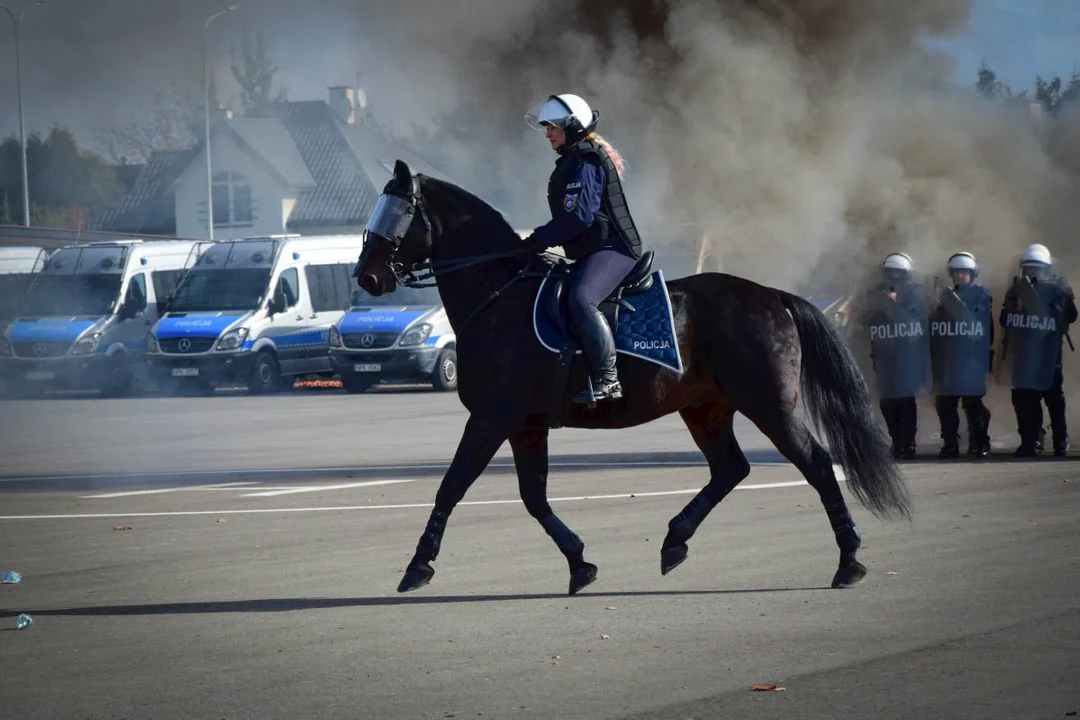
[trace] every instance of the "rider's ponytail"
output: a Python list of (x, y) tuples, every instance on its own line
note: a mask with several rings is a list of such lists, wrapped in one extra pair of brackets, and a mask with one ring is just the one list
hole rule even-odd
[(616, 149), (612, 146), (610, 142), (595, 132), (590, 132), (584, 140), (593, 142), (602, 147), (610, 157), (618, 174), (622, 176), (625, 164), (623, 159)]

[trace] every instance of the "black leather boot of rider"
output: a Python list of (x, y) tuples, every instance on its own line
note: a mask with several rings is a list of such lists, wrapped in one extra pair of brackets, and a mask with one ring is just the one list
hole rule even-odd
[(574, 402), (584, 404), (593, 401), (600, 402), (622, 398), (622, 390), (616, 373), (616, 352), (613, 335), (605, 317), (601, 311), (594, 309), (583, 321), (576, 331), (584, 354), (592, 369), (593, 394), (591, 398), (587, 388), (574, 396)]

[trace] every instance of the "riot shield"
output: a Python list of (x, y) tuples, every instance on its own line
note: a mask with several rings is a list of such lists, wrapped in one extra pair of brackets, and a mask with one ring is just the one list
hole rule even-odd
[(888, 399), (915, 396), (929, 389), (932, 374), (926, 297), (924, 287), (919, 283), (898, 288), (895, 300), (882, 289), (871, 292), (867, 298), (866, 318), (864, 322), (868, 334), (878, 395), (882, 399)]
[(1003, 344), (1003, 364), (1008, 367), (1013, 388), (1044, 391), (1053, 384), (1057, 361), (1062, 345), (1065, 294), (1060, 284), (1050, 280), (1035, 281), (1025, 276), (1016, 276), (1006, 297), (1002, 320), (1004, 333)]
[(989, 291), (977, 284), (959, 288), (948, 287), (940, 293), (938, 306), (931, 320), (931, 346), (933, 361), (935, 394), (946, 396), (981, 396), (986, 393), (990, 362), (992, 319), (992, 300)]

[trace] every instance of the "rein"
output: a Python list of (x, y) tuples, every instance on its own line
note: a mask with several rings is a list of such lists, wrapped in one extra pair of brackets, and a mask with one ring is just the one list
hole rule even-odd
[[(431, 260), (413, 264), (406, 268), (402, 263), (390, 261), (389, 267), (397, 282), (409, 288), (421, 288), (437, 286), (436, 282), (423, 284), (419, 281), (447, 274), (495, 260), (512, 258), (527, 254), (536, 254), (536, 250), (519, 249), (519, 250), (478, 255), (451, 262), (437, 264)], [(472, 311), (456, 332), (460, 334), (479, 313), (497, 300), (501, 294), (521, 279), (528, 277), (545, 277), (547, 273), (536, 271), (528, 264), (516, 273), (506, 282), (494, 291)], [(545, 250), (544, 255), (558, 256)], [(418, 270), (424, 274), (417, 275)]]

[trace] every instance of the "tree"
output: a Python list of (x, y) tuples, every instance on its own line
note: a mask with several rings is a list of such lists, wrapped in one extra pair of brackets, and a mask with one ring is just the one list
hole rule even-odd
[[(147, 92), (140, 111), (131, 115), (126, 121), (114, 124), (95, 133), (95, 140), (107, 157), (115, 164), (145, 162), (153, 152), (191, 148), (203, 135), (204, 114), (202, 93), (195, 94), (185, 89), (175, 76), (165, 87), (158, 86)], [(216, 84), (212, 74), (209, 80), (210, 108), (218, 108)]]
[(1059, 76), (1055, 76), (1048, 81), (1039, 76), (1036, 77), (1035, 88), (1035, 101), (1039, 103), (1045, 111), (1055, 116), (1059, 114), (1062, 108), (1070, 102), (1080, 99), (1080, 73), (1073, 71), (1069, 77), (1068, 83), (1066, 85)]
[(1045, 112), (1056, 117), (1066, 105), (1080, 99), (1080, 72), (1073, 70), (1066, 83), (1057, 74), (1048, 80), (1036, 75), (1033, 95), (1030, 100), (1027, 90), (1016, 93), (1006, 84), (998, 80), (993, 70), (983, 61), (978, 70), (975, 88), (978, 93), (987, 99), (1003, 101), (1007, 104), (1026, 104), (1033, 101), (1041, 106)]
[(273, 89), (274, 79), (279, 69), (272, 61), (268, 45), (260, 32), (253, 38), (246, 29), (243, 34), (241, 50), (233, 49), (231, 66), (233, 75), (241, 89), (240, 99), (243, 114), (248, 114), (259, 111), (267, 106), (287, 99), (286, 89), (282, 87), (275, 93)]
[(1009, 85), (997, 79), (996, 73), (992, 70), (984, 60), (978, 69), (977, 80), (975, 87), (978, 93), (987, 99), (1003, 101), (1007, 106), (1027, 103), (1027, 89), (1016, 94)]
[[(55, 126), (44, 141), (37, 132), (27, 138), (27, 160), (29, 183), (31, 224), (57, 226), (84, 226), (90, 218), (111, 208), (122, 197), (122, 190), (114, 172), (100, 155), (80, 149), (71, 131)], [(10, 223), (22, 217), (22, 205), (20, 143), (12, 136), (0, 143), (0, 195), (4, 221)]]

